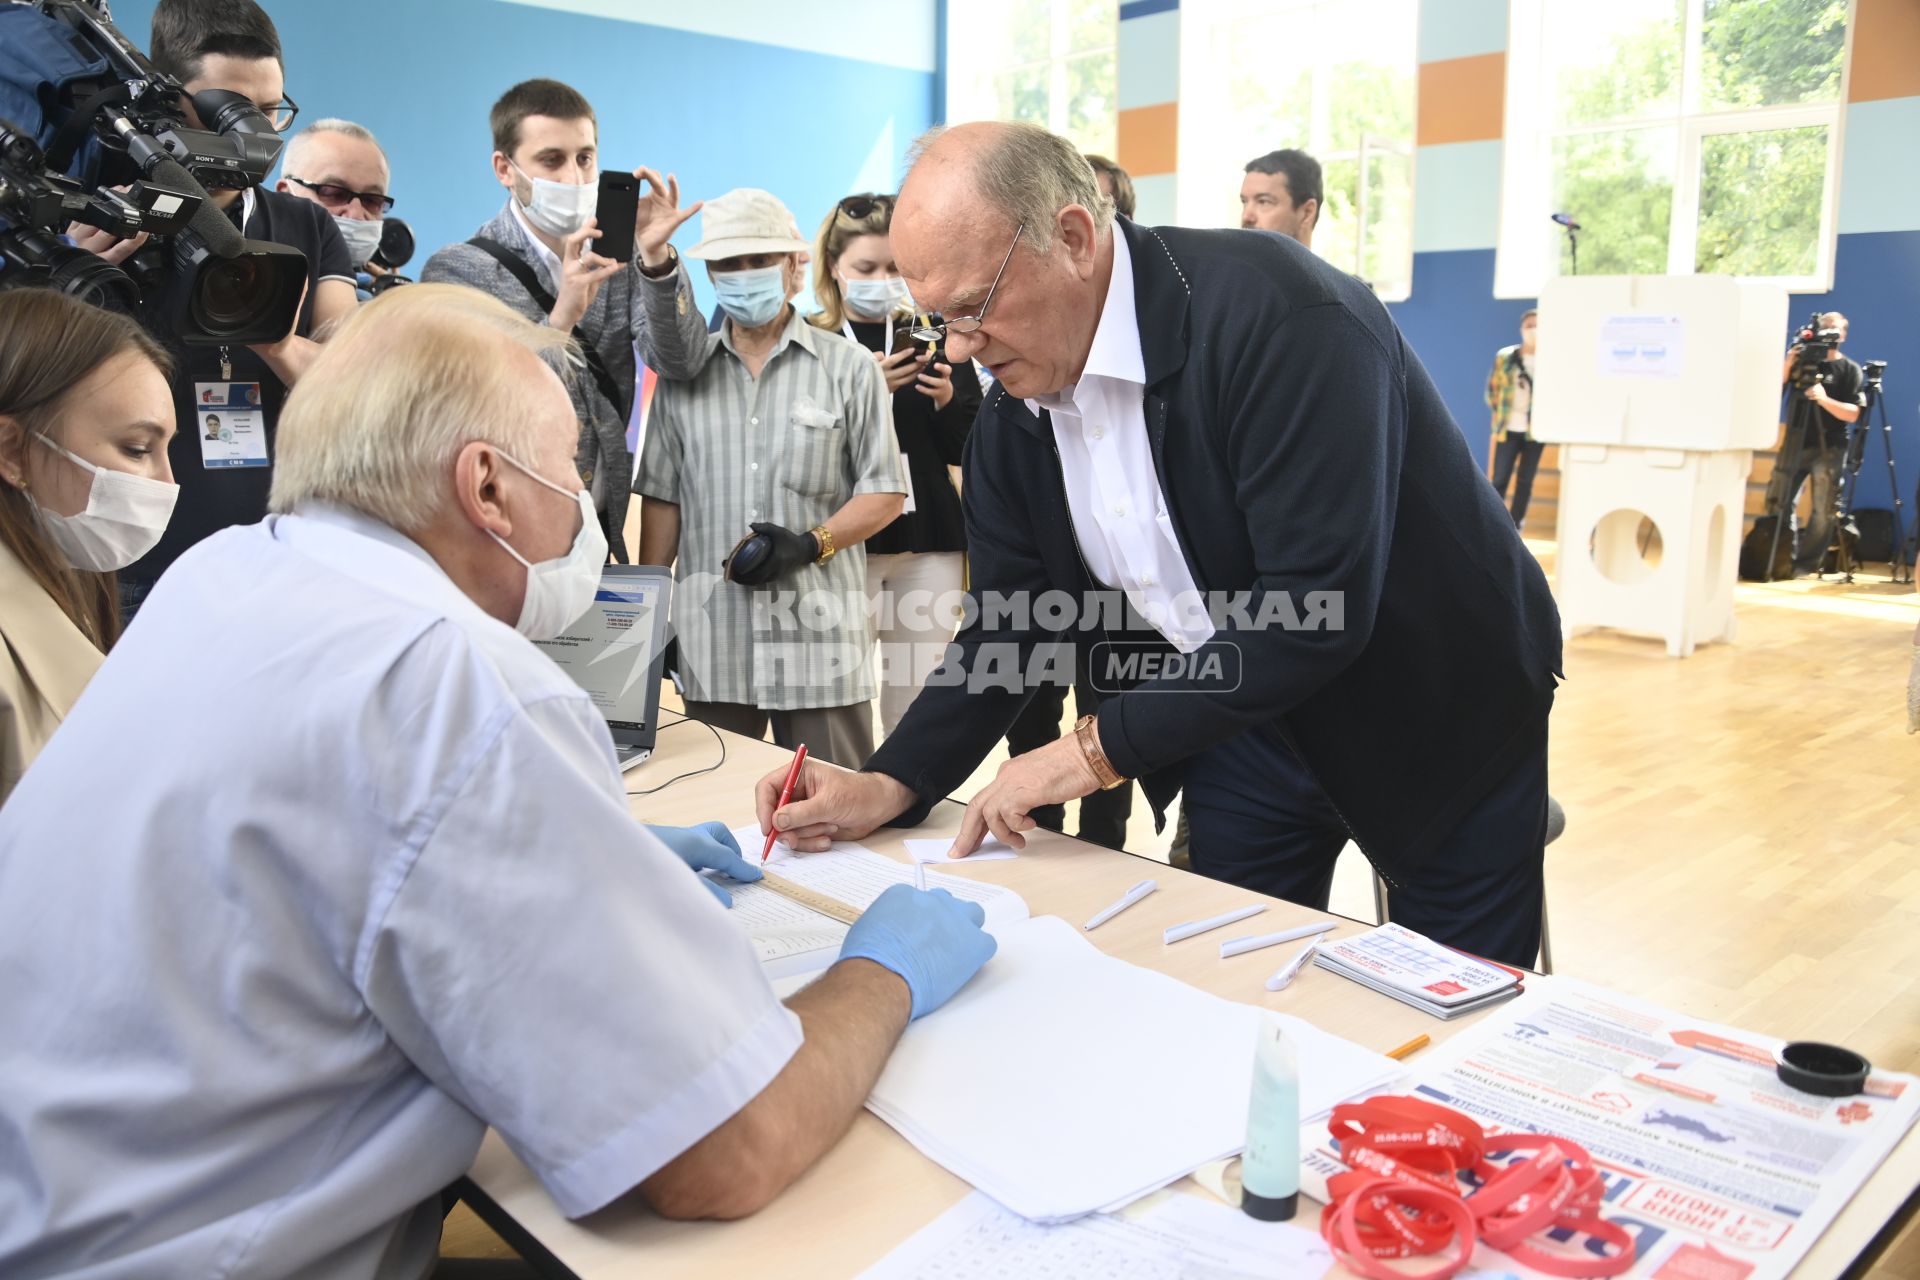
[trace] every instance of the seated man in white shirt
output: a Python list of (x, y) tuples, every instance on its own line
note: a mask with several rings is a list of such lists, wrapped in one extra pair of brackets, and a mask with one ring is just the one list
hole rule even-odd
[(534, 1170), (565, 1214), (579, 1217), (634, 1192), (668, 1216), (742, 1216), (764, 1205), (841, 1136), (908, 1021), (948, 1000), (994, 951), (977, 906), (896, 885), (852, 927), (838, 965), (783, 1007), (745, 938), (688, 865), (759, 874), (708, 829), (645, 831), (630, 816), (605, 723), (583, 693), (527, 640), (562, 630), (590, 602), (606, 550), (572, 462), (578, 422), (552, 361), (568, 340), (470, 289), (422, 284), (382, 296), (348, 321), (302, 381), (282, 420), (270, 518), (209, 537), (172, 567), (0, 818), (0, 1276), (421, 1277), (434, 1265), (442, 1189), (466, 1170), (490, 1124)]

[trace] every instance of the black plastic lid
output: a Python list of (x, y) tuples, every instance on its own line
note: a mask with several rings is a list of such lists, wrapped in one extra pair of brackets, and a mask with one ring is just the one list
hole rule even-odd
[(1843, 1047), (1817, 1042), (1804, 1041), (1790, 1043), (1782, 1047), (1777, 1056), (1777, 1075), (1784, 1083), (1803, 1092), (1826, 1097), (1846, 1097), (1861, 1093), (1871, 1069), (1870, 1064), (1862, 1055)]
[(1294, 1194), (1281, 1197), (1264, 1197), (1246, 1190), (1243, 1185), (1242, 1194), (1242, 1208), (1247, 1215), (1259, 1221), (1287, 1221), (1292, 1219), (1296, 1214), (1298, 1195)]

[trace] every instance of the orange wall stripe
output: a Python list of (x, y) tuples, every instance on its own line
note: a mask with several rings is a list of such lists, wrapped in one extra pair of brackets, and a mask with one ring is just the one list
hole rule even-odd
[(1421, 146), (1500, 139), (1503, 135), (1503, 120), (1506, 53), (1494, 53), (1427, 63), (1419, 67), (1416, 142)]
[(1849, 101), (1858, 102), (1920, 95), (1920, 0), (1857, 0), (1848, 95)]
[(1175, 173), (1177, 164), (1178, 103), (1170, 102), (1121, 110), (1118, 114), (1116, 160), (1120, 167), (1137, 177)]

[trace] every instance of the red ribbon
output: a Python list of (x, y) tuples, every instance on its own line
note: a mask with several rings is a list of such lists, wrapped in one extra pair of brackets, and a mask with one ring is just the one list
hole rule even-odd
[[(1328, 1180), (1330, 1202), (1321, 1217), (1321, 1235), (1352, 1271), (1379, 1280), (1446, 1280), (1466, 1266), (1479, 1239), (1520, 1263), (1550, 1275), (1586, 1280), (1618, 1275), (1630, 1268), (1636, 1255), (1633, 1236), (1600, 1215), (1605, 1187), (1586, 1150), (1565, 1138), (1519, 1133), (1490, 1133), (1458, 1111), (1413, 1097), (1387, 1096), (1335, 1107), (1328, 1127), (1349, 1170)], [(1579, 1256), (1543, 1249), (1531, 1239), (1547, 1230), (1577, 1231), (1604, 1246), (1601, 1251)], [(1434, 1267), (1419, 1272), (1388, 1268), (1378, 1259), (1430, 1256), (1450, 1250), (1454, 1252)], [(1488, 1160), (1489, 1154), (1532, 1153), (1525, 1159), (1500, 1168)], [(1470, 1195), (1462, 1185), (1462, 1174), (1481, 1183)]]

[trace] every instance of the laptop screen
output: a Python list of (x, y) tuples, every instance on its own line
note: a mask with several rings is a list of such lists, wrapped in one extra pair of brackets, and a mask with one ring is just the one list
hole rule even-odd
[(559, 637), (538, 643), (548, 656), (587, 692), (621, 742), (628, 743), (638, 734), (652, 735), (657, 717), (661, 671), (671, 582), (670, 571), (652, 566), (607, 566), (591, 607)]

